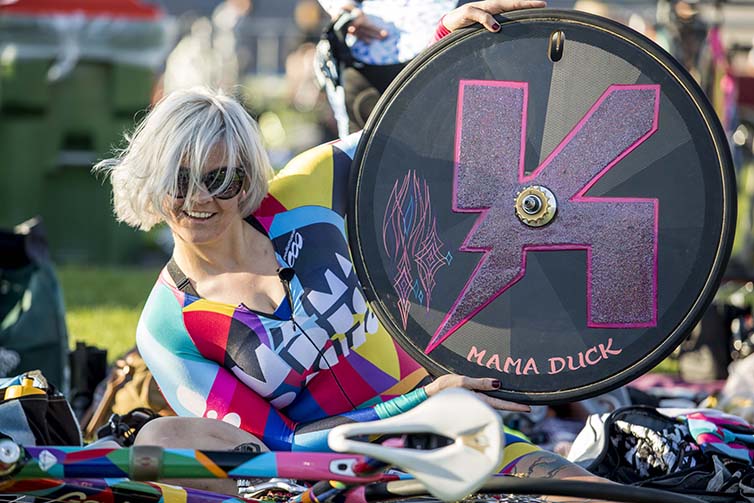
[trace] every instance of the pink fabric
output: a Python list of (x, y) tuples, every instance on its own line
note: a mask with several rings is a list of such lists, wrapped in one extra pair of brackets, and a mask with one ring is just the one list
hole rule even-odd
[(629, 383), (629, 386), (645, 391), (654, 388), (680, 388), (691, 391), (712, 394), (720, 391), (725, 384), (725, 380), (720, 380), (701, 383), (691, 383), (684, 381), (678, 377), (665, 374), (648, 373)]
[(443, 22), (445, 16), (443, 16), (438, 23), (433, 38), (433, 42), (434, 44), (452, 32), (446, 28)]

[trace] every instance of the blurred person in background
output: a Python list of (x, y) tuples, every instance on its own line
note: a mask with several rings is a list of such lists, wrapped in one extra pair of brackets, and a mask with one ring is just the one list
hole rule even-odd
[(238, 46), (236, 32), (240, 23), (252, 10), (251, 0), (225, 0), (216, 7), (210, 17), (200, 17), (192, 23), (189, 33), (182, 38), (168, 57), (162, 83), (162, 95), (167, 95), (175, 90), (199, 86), (207, 86), (220, 89), (235, 96), (240, 77), (239, 72), (241, 64), (239, 55), (243, 53)]
[(709, 26), (701, 17), (697, 0), (660, 0), (657, 5), (657, 33), (655, 41), (677, 59), (699, 83), (704, 78), (703, 59), (706, 54), (705, 48)]
[(338, 113), (339, 101), (328, 94), (339, 124), (340, 137), (362, 129), (379, 98), (399, 72), (419, 53), (431, 43), (438, 23), (443, 15), (465, 1), (452, 0), (319, 0), (320, 4), (333, 20), (345, 17), (347, 28), (346, 44), (350, 53), (350, 61), (344, 63), (341, 77), (347, 118)]
[(602, 1), (590, 0), (578, 0), (573, 4), (573, 9), (611, 19), (615, 18), (608, 5)]

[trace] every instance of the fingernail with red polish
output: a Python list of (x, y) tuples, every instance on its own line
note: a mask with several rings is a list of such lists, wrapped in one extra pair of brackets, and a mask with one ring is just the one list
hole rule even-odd
[(492, 381), (492, 387), (496, 389), (499, 389), (501, 386), (501, 382), (498, 380), (496, 379)]
[(498, 31), (500, 29), (500, 25), (498, 23), (494, 23), (492, 24), (492, 28), (494, 31)]

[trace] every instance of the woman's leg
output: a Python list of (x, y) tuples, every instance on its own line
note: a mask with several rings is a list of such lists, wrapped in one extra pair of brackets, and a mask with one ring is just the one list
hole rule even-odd
[[(155, 445), (168, 448), (184, 448), (206, 450), (232, 450), (239, 446), (244, 444), (244, 451), (257, 450), (261, 452), (269, 450), (262, 442), (253, 435), (227, 423), (218, 420), (203, 418), (175, 417), (163, 417), (148, 422), (139, 432), (135, 441), (135, 445)], [(234, 480), (222, 479), (169, 479), (162, 482), (215, 492), (224, 494), (237, 495), (237, 487)]]
[(543, 479), (558, 479), (587, 480), (607, 482), (607, 480), (597, 477), (581, 467), (552, 452), (544, 450), (538, 450), (521, 457), (508, 473), (510, 475)]
[[(608, 480), (594, 475), (583, 468), (569, 461), (557, 454), (544, 450), (538, 450), (525, 455), (518, 459), (514, 466), (506, 474), (513, 476), (531, 478), (535, 480), (540, 479), (558, 479), (605, 483), (614, 483)], [(574, 503), (581, 502), (598, 503), (604, 501), (591, 499), (587, 500), (571, 497), (547, 496), (543, 495), (542, 500), (550, 502)]]
[[(611, 483), (609, 480), (595, 476), (583, 468), (552, 452), (544, 450), (532, 444), (521, 433), (505, 427), (505, 446), (503, 452), (503, 460), (501, 473), (511, 476), (529, 478), (534, 480), (551, 479), (565, 479), (575, 481), (583, 481), (607, 483)], [(581, 502), (586, 500), (577, 498), (565, 497), (543, 496), (543, 500), (556, 502)], [(588, 500), (592, 502), (596, 500)]]

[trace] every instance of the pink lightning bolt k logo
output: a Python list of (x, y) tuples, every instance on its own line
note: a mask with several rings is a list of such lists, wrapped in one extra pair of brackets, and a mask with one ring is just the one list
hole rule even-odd
[[(453, 195), (453, 211), (481, 213), (461, 246), (460, 251), (484, 253), (480, 261), (425, 349), (428, 354), (525, 275), (527, 251), (585, 250), (587, 254), (587, 323), (590, 328), (635, 328), (657, 326), (657, 246), (659, 201), (655, 199), (591, 197), (584, 195), (598, 180), (658, 129), (660, 85), (614, 85), (609, 87), (573, 129), (537, 169), (527, 176), (524, 167), (527, 96), (527, 83), (465, 80), (460, 82), (457, 117)], [(530, 227), (519, 221), (514, 212), (514, 201), (518, 192), (531, 184), (547, 187), (557, 198), (557, 213), (553, 221), (543, 227)]]

